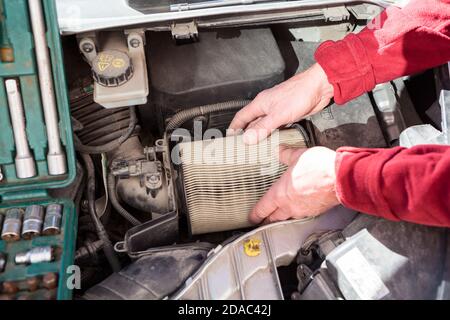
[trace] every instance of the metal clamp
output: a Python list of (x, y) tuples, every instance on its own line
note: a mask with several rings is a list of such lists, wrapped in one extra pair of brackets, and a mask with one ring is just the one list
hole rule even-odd
[(174, 40), (181, 41), (185, 41), (189, 40), (196, 41), (198, 40), (198, 31), (196, 23), (194, 21), (187, 23), (173, 23), (171, 26), (171, 31), (172, 37)]

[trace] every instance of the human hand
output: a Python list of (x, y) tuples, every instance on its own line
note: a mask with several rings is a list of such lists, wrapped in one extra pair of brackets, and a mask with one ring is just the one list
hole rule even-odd
[(250, 144), (255, 144), (270, 135), (272, 131), (282, 126), (296, 122), (305, 117), (321, 110), (328, 105), (333, 95), (333, 86), (329, 83), (326, 75), (320, 65), (316, 63), (306, 71), (296, 75), (284, 82), (270, 89), (260, 92), (252, 102), (238, 112), (236, 114), (229, 127), (229, 133), (246, 129), (243, 138), (245, 143)]
[(300, 218), (314, 216), (318, 215), (335, 206), (340, 203), (335, 192), (335, 183), (336, 179), (335, 168), (335, 164), (336, 152), (324, 147), (314, 147), (309, 149), (301, 148), (291, 148), (280, 146), (280, 162), (289, 166), (287, 171), (275, 182), (264, 196), (259, 201), (254, 207), (249, 217), (250, 222), (257, 224), (263, 221), (267, 223), (284, 220), (291, 218)]

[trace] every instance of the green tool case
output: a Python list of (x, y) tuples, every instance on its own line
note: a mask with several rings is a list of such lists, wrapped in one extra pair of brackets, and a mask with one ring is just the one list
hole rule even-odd
[[(0, 216), (0, 230), (4, 226), (7, 210), (16, 207), (23, 210), (30, 205), (40, 205), (45, 215), (49, 205), (58, 204), (62, 206), (62, 216), (59, 231), (50, 235), (40, 234), (26, 241), (22, 234), (18, 240), (0, 240), (0, 255), (6, 258), (4, 266), (0, 266), (0, 299), (70, 299), (72, 295), (70, 280), (75, 268), (70, 267), (74, 262), (74, 254), (77, 226), (77, 217), (73, 201), (69, 199), (49, 197), (48, 189), (65, 187), (72, 183), (76, 174), (75, 152), (73, 146), (71, 123), (62, 51), (54, 0), (42, 0), (47, 29), (47, 41), (51, 62), (54, 90), (59, 120), (60, 139), (66, 155), (66, 174), (53, 176), (48, 173), (46, 157), (48, 147), (47, 136), (42, 105), (32, 29), (29, 16), (28, 0), (0, 0), (0, 51)], [(36, 175), (31, 178), (20, 179), (16, 176), (15, 161), (16, 150), (5, 85), (6, 79), (15, 79), (19, 85), (25, 117), (27, 140), (35, 161)], [(51, 247), (53, 252), (51, 261), (17, 264), (16, 254), (46, 246)]]

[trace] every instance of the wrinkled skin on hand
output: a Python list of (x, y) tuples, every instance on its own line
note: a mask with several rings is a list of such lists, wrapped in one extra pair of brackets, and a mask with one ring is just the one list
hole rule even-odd
[(316, 63), (310, 68), (304, 72), (296, 75), (284, 82), (270, 89), (263, 91), (249, 104), (237, 113), (230, 125), (228, 133), (231, 134), (237, 131), (246, 129), (243, 138), (245, 143), (254, 144), (262, 140), (268, 136), (276, 129), (285, 125), (296, 122), (307, 116), (318, 112), (328, 105), (333, 95), (333, 89), (332, 85), (328, 83), (327, 77), (320, 65)]
[(335, 162), (336, 154), (334, 151), (324, 147), (316, 147), (308, 149), (302, 148), (291, 148), (280, 146), (280, 161), (290, 167), (273, 185), (254, 207), (249, 217), (250, 221), (255, 224), (263, 222), (267, 223), (284, 220), (291, 218), (299, 218), (315, 216), (339, 204), (335, 189), (336, 176), (335, 173)]
[[(249, 218), (253, 223), (271, 222), (293, 218), (299, 218), (317, 215), (340, 203), (335, 193), (335, 161), (336, 155), (334, 151), (321, 147), (317, 147), (309, 149), (298, 149), (280, 148), (280, 160), (288, 166), (288, 170), (272, 186), (254, 207)], [(333, 86), (329, 83), (326, 75), (320, 65), (316, 63), (309, 69), (270, 89), (263, 91), (248, 105), (238, 112), (230, 125), (228, 133), (232, 134), (245, 129), (243, 141), (248, 144), (255, 144), (267, 137), (278, 128), (298, 121), (305, 117), (318, 112), (327, 106), (333, 96)]]

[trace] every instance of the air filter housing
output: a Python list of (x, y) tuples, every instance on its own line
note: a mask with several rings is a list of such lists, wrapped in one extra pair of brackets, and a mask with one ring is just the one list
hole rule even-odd
[(248, 220), (248, 215), (255, 204), (281, 175), (288, 168), (279, 162), (279, 152), (278, 148), (280, 144), (296, 147), (306, 147), (305, 138), (301, 131), (294, 128), (277, 132), (259, 144), (250, 146), (244, 144), (241, 136), (233, 136), (208, 140), (180, 143), (179, 147), (181, 164), (181, 175), (184, 189), (185, 201), (191, 234), (199, 234), (243, 228), (251, 225)]

